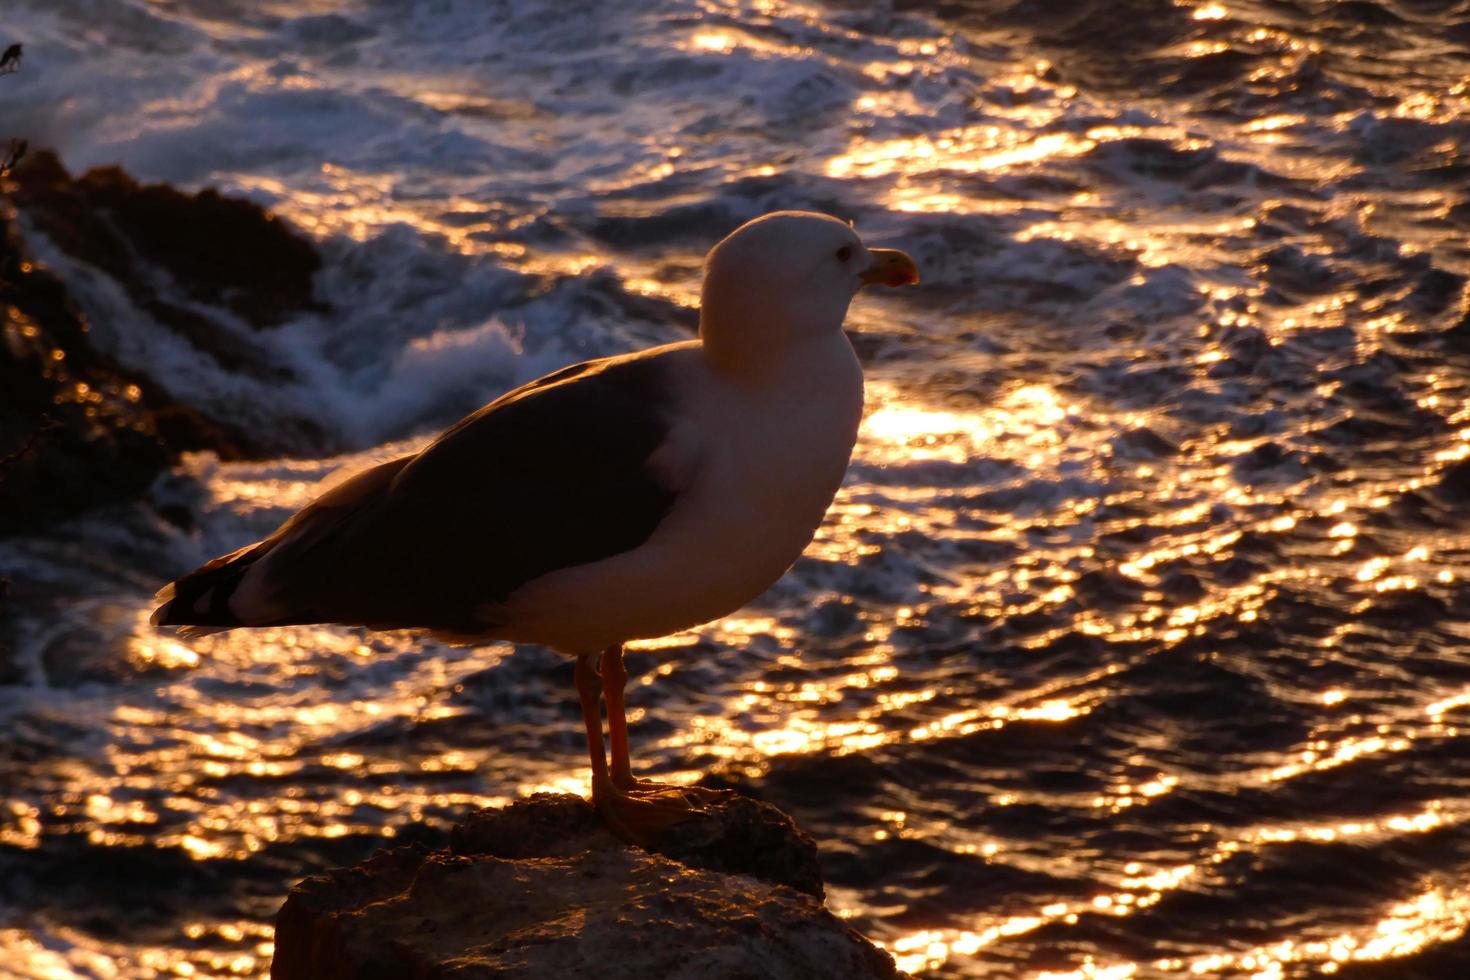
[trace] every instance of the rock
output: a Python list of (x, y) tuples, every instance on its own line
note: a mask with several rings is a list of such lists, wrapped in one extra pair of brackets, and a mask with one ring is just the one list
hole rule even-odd
[(164, 398), (148, 397), (138, 377), (91, 348), (87, 323), (59, 280), (33, 263), (20, 240), (12, 215), (0, 215), (0, 378), (0, 534), (35, 528), (39, 523), (107, 500), (136, 495), (174, 455), (161, 426), (170, 424), (181, 442), (208, 443), (208, 421)]
[(320, 308), (313, 291), (313, 278), (322, 263), (311, 244), (282, 221), (252, 202), (226, 197), (209, 188), (192, 195), (163, 184), (140, 184), (118, 167), (97, 168), (73, 179), (53, 153), (39, 150), (14, 171), (13, 200), (61, 250), (109, 274), (124, 287), (138, 304), (165, 323), (188, 313), (159, 293), (156, 272), (161, 271), (191, 301), (229, 309), (257, 329), (277, 326), (302, 311)]
[[(0, 201), (0, 534), (26, 531), (94, 505), (136, 496), (183, 451), (210, 450), (226, 459), (265, 458), (325, 442), (315, 424), (306, 421), (257, 434), (181, 402), (157, 380), (124, 365), (97, 344), (86, 315), (58, 276), (41, 264), (23, 239), (19, 212)], [(41, 150), (28, 156), (5, 188), (35, 226), (63, 251), (115, 279), (135, 304), (231, 370), (280, 371), (204, 313), (209, 302), (261, 329), (278, 322), (293, 309), (312, 309), (311, 278), (318, 262), (308, 243), (255, 205), (206, 192), (190, 196), (167, 187), (139, 185), (114, 168), (72, 179), (53, 155)], [(159, 294), (159, 283), (167, 281), (197, 305), (184, 309)]]
[(654, 854), (620, 842), (603, 827), (587, 802), (575, 796), (542, 794), (501, 809), (478, 810), (453, 830), (449, 849), (429, 852), (418, 845), (382, 850), (358, 866), (308, 878), (295, 887), (277, 917), (272, 980), (363, 980), (400, 977), (515, 978), (576, 976), (595, 966), (599, 980), (794, 978), (902, 978), (890, 958), (825, 909), (815, 846), (784, 814), (769, 805), (735, 795), (709, 807), (710, 814), (673, 828)]

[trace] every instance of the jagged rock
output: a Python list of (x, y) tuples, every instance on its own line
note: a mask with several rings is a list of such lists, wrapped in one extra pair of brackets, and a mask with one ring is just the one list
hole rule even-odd
[[(189, 312), (167, 301), (156, 288), (157, 272), (162, 271), (190, 300), (229, 309), (256, 328), (276, 327), (298, 312), (319, 307), (313, 292), (313, 278), (322, 263), (311, 244), (276, 217), (250, 201), (225, 197), (210, 188), (191, 195), (164, 184), (140, 184), (118, 167), (96, 168), (74, 179), (53, 153), (39, 150), (14, 171), (13, 200), (61, 250), (107, 273), (125, 288), (136, 302), (163, 322), (189, 318)], [(195, 326), (179, 324), (182, 333)]]
[[(256, 434), (180, 402), (145, 372), (124, 366), (94, 342), (90, 323), (62, 280), (38, 261), (23, 239), (17, 210), (0, 200), (0, 534), (22, 532), (97, 504), (136, 496), (182, 451), (211, 450), (226, 459), (269, 457), (322, 440), (311, 422)], [(229, 200), (209, 191), (190, 196), (166, 187), (138, 185), (116, 169), (96, 171), (73, 181), (53, 155), (41, 150), (18, 167), (4, 189), (59, 248), (115, 278), (137, 304), (229, 366), (245, 369), (260, 358), (199, 312), (171, 306), (155, 290), (163, 274), (188, 296), (221, 305), (259, 327), (276, 322), (291, 309), (311, 306), (310, 278), (317, 262), (309, 244), (253, 204)]]
[(358, 866), (308, 878), (293, 889), (277, 918), (273, 980), (364, 980), (395, 977), (520, 978), (576, 976), (594, 967), (599, 980), (782, 978), (861, 980), (902, 977), (889, 957), (831, 914), (821, 903), (822, 886), (813, 842), (776, 808), (737, 795), (709, 807), (710, 815), (674, 827), (655, 854), (620, 842), (603, 827), (586, 801), (574, 796), (543, 794), (502, 809), (480, 810), (453, 830), (449, 849), (429, 852), (418, 846), (385, 849)]
[(210, 444), (228, 453), (228, 440), (207, 438), (214, 433), (204, 418), (145, 389), (138, 378), (90, 346), (87, 323), (59, 280), (33, 263), (19, 239), (13, 216), (0, 213), (0, 362), (0, 533), (32, 529), (43, 521), (104, 501), (133, 495), (142, 490), (172, 456), (169, 435), (185, 445)]

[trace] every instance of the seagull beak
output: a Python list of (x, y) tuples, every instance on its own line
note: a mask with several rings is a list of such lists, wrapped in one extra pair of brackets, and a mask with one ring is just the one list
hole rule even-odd
[(905, 252), (893, 249), (869, 249), (872, 263), (860, 277), (864, 284), (879, 284), (894, 287), (919, 283), (920, 279), (918, 269), (913, 259)]

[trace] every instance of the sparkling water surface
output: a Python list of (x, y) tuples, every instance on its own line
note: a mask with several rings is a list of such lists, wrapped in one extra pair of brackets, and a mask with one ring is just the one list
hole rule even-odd
[(868, 374), (868, 413), (847, 482), (810, 551), (774, 589), (734, 617), (630, 652), (634, 752), (660, 778), (732, 784), (788, 809), (822, 844), (831, 907), (925, 978), (1470, 977), (1470, 604), (1463, 581), (1470, 544), (1470, 327), (1462, 297), (1470, 256), (1470, 3), (1397, 0), (756, 2), (558, 3), (171, 0), (11, 0), (0, 40), (26, 43), (25, 67), (0, 85), (0, 128), (57, 150), (72, 169), (117, 162), (142, 179), (241, 193), (285, 215), (321, 246), (326, 310), (248, 338), (280, 372), (230, 376), (36, 235), (35, 253), (69, 280), (109, 349), (166, 376), (180, 399), (263, 427), (311, 417), (336, 439), (323, 458), (238, 464), (191, 456), (140, 504), (121, 504), (0, 548), (19, 682), (0, 688), (0, 974), (24, 978), (263, 977), (275, 911), (294, 880), (402, 839), (433, 843), (465, 811), (546, 788), (588, 788), (569, 662), (537, 648), (453, 650), (405, 635), (301, 626), (178, 640), (147, 627), (151, 593), (170, 577), (266, 532), (343, 472), (414, 449), (442, 425), (515, 384), (567, 362), (688, 337), (704, 250), (742, 221), (778, 207), (826, 210), (920, 261), (921, 288), (860, 295), (848, 323)]

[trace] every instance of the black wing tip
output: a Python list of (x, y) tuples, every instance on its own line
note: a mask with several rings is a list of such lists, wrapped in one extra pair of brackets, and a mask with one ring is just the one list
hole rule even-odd
[(199, 635), (245, 625), (230, 607), (229, 600), (248, 569), (249, 562), (228, 561), (229, 556), (220, 564), (211, 563), (165, 586), (154, 597), (159, 604), (150, 615), (149, 624), (161, 627), (178, 627), (181, 634), (186, 636)]

